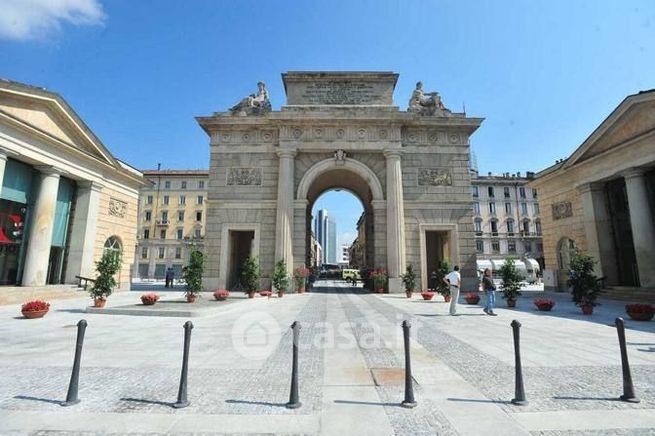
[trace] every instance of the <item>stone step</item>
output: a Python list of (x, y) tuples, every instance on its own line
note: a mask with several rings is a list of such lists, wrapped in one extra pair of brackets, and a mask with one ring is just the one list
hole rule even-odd
[(51, 285), (39, 287), (0, 287), (0, 305), (17, 304), (21, 304), (33, 300), (50, 300), (59, 299), (80, 298), (88, 295), (84, 290), (76, 285)]
[(603, 291), (602, 297), (607, 299), (631, 302), (636, 303), (646, 303), (655, 304), (655, 288), (639, 288), (617, 287), (605, 289)]

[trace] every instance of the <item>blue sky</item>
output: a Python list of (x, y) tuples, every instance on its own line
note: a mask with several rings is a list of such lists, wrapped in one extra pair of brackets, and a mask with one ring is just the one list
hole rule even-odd
[(155, 168), (158, 161), (166, 168), (200, 168), (208, 166), (208, 140), (193, 118), (225, 110), (247, 94), (255, 92), (258, 79), (267, 82), (275, 109), (286, 101), (279, 73), (290, 70), (390, 70), (400, 73), (394, 102), (403, 110), (416, 80), (422, 80), (427, 91), (439, 91), (447, 107), (459, 111), (465, 102), (468, 115), (487, 118), (471, 140), (481, 172), (539, 171), (573, 151), (626, 95), (655, 87), (655, 0), (552, 0), (548, 1), (498, 0), (439, 0), (231, 1), (199, 0), (163, 1), (105, 0), (0, 0), (0, 77), (49, 88), (62, 94), (116, 156), (139, 168)]

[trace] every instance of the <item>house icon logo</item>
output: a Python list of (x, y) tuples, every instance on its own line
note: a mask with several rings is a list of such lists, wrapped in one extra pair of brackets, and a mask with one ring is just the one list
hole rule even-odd
[(245, 314), (237, 319), (233, 326), (231, 334), (233, 347), (241, 356), (253, 360), (263, 360), (268, 358), (275, 350), (281, 338), (281, 329), (277, 320), (268, 313), (259, 311), (256, 311)]

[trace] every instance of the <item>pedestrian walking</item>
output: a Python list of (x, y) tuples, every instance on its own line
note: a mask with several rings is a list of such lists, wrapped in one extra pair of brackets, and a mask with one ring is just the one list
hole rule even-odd
[(167, 289), (170, 285), (170, 287), (173, 288), (173, 283), (175, 274), (173, 269), (170, 267), (166, 270), (165, 277), (165, 286)]
[(492, 272), (490, 268), (486, 268), (483, 273), (482, 286), (483, 291), (485, 292), (486, 300), (485, 308), (483, 310), (487, 315), (494, 316), (498, 315), (494, 313), (495, 303), (495, 295), (496, 287), (493, 282), (492, 277)]
[(438, 280), (436, 271), (432, 271), (429, 278), (429, 290), (435, 292), (437, 291), (437, 280)]
[(451, 299), (449, 313), (453, 316), (457, 316), (456, 309), (457, 311), (457, 301), (458, 301), (461, 278), (459, 271), (459, 266), (455, 265), (453, 270), (443, 279), (445, 283), (449, 285), (451, 294)]

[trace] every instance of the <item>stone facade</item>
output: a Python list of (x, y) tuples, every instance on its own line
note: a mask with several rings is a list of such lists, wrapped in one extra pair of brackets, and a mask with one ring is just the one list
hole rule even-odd
[[(117, 277), (121, 289), (130, 289), (130, 271), (134, 258), (138, 190), (145, 182), (139, 171), (114, 158), (102, 143), (58, 94), (46, 90), (8, 81), (0, 81), (0, 178), (2, 185), (0, 211), (4, 224), (15, 219), (13, 238), (3, 232), (3, 254), (0, 267), (3, 284), (36, 288), (49, 285), (78, 283), (76, 276), (95, 277), (95, 263), (106, 249), (118, 249), (122, 251), (123, 266)], [(8, 254), (11, 247), (18, 248), (13, 257)]]
[(150, 183), (139, 191), (138, 241), (133, 272), (135, 276), (141, 279), (163, 279), (168, 268), (173, 268), (175, 280), (181, 278), (183, 266), (189, 262), (191, 250), (197, 249), (204, 252), (204, 243), (208, 178), (208, 170), (144, 170), (143, 173)]
[[(308, 263), (310, 256), (311, 207), (320, 194), (334, 188), (348, 189), (363, 201), (367, 224), (366, 247), (368, 267), (385, 267), (389, 274), (389, 289), (395, 293), (401, 290), (400, 277), (408, 263), (412, 263), (426, 285), (426, 244), (432, 246), (437, 231), (443, 236), (439, 253), (462, 267), (463, 278), (472, 281), (475, 275), (475, 248), (473, 234), (469, 164), (469, 137), (479, 126), (482, 120), (451, 113), (429, 116), (399, 110), (393, 103), (393, 91), (398, 75), (393, 73), (369, 73), (292, 72), (283, 74), (288, 103), (280, 110), (258, 115), (243, 116), (220, 112), (197, 120), (210, 137), (210, 159), (206, 245), (207, 257), (205, 284), (209, 288), (231, 286), (236, 268), (231, 263), (242, 254), (232, 242), (240, 238), (250, 241), (249, 253), (259, 256), (264, 286), (268, 285), (275, 260), (285, 258), (290, 269)], [(243, 174), (257, 168), (257, 177), (243, 177), (258, 183), (227, 184), (235, 167)]]
[(530, 185), (538, 190), (542, 209), (542, 220), (546, 269), (544, 278), (547, 288), (565, 288), (570, 254), (577, 249), (586, 252), (596, 258), (596, 275), (604, 277), (606, 286), (655, 288), (655, 92), (651, 91), (628, 96), (571, 156), (540, 172)]

